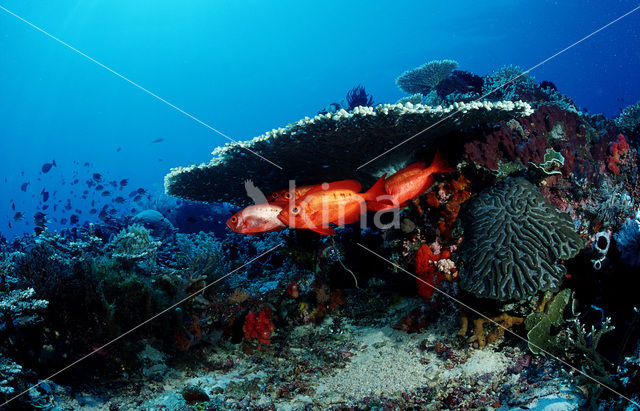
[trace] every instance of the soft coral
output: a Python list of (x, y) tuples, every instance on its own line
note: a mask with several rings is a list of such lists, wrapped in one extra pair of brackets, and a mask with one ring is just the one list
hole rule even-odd
[(443, 250), (439, 253), (435, 254), (430, 246), (423, 244), (418, 251), (415, 261), (415, 268), (417, 277), (418, 294), (428, 300), (432, 297), (435, 288), (443, 281), (454, 275), (455, 267), (450, 259), (451, 254), (449, 250)]
[(274, 326), (272, 318), (272, 309), (268, 306), (264, 306), (258, 313), (257, 318), (253, 311), (251, 311), (246, 315), (243, 330), (245, 338), (249, 340), (253, 339), (257, 339), (260, 344), (270, 346), (270, 339), (275, 327)]

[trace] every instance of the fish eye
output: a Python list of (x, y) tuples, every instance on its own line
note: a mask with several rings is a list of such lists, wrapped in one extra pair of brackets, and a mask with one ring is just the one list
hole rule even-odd
[(235, 216), (232, 216), (230, 220), (232, 223), (236, 223), (238, 220), (239, 219)]
[(291, 199), (292, 195), (291, 197), (291, 193), (287, 192), (288, 193), (285, 193), (284, 197), (287, 199)]
[(296, 215), (299, 213), (299, 209), (298, 207), (294, 207), (292, 210), (292, 212), (295, 216)]

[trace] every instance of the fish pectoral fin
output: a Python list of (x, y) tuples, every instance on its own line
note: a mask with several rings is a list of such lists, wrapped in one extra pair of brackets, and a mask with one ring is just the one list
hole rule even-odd
[(316, 228), (310, 228), (310, 230), (322, 235), (332, 235), (336, 233), (336, 232), (333, 228), (329, 227), (318, 227)]

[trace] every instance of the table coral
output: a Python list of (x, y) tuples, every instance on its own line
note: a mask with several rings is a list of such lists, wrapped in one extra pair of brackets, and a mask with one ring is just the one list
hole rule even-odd
[(400, 89), (409, 94), (420, 93), (426, 95), (429, 91), (435, 87), (449, 75), (453, 69), (457, 68), (458, 64), (455, 60), (434, 60), (415, 68), (405, 72), (397, 78), (396, 83)]
[(583, 246), (583, 241), (575, 231), (570, 217), (557, 211), (545, 201), (538, 188), (523, 178), (507, 178), (474, 198), (465, 212), (463, 222), (465, 238), (456, 256), (462, 263), (460, 274), (462, 289), (479, 297), (503, 300), (522, 299), (542, 291), (556, 289), (566, 271), (561, 262), (576, 255)]
[[(229, 202), (239, 205), (249, 204), (243, 182), (250, 178), (264, 193), (284, 188), (291, 179), (300, 184), (356, 178), (365, 185), (371, 185), (380, 174), (380, 170), (397, 170), (405, 165), (421, 150), (429, 150), (439, 137), (451, 132), (499, 122), (511, 118), (533, 113), (530, 104), (519, 101), (507, 101), (493, 102), (483, 101), (432, 107), (419, 104), (387, 104), (374, 107), (358, 107), (348, 112), (344, 110), (303, 119), (284, 128), (275, 129), (248, 141), (227, 144), (214, 150), (214, 158), (210, 163), (174, 169), (165, 177), (165, 190), (167, 194), (189, 200), (212, 202)], [(395, 148), (371, 164), (357, 170), (365, 162), (392, 148)], [(279, 168), (252, 155), (247, 149), (283, 167)], [(418, 133), (423, 133), (416, 138), (408, 139)]]

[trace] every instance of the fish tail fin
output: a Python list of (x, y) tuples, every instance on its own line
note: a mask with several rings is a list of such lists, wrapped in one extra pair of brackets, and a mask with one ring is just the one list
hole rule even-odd
[(57, 167), (57, 165), (55, 159), (52, 161), (52, 165), (56, 167)]
[(386, 173), (380, 177), (377, 181), (368, 191), (363, 194), (363, 198), (367, 201), (375, 201), (377, 198), (386, 194), (385, 185)]
[(455, 168), (451, 167), (439, 150), (436, 150), (433, 161), (429, 167), (430, 173), (438, 173), (453, 172), (457, 171)]

